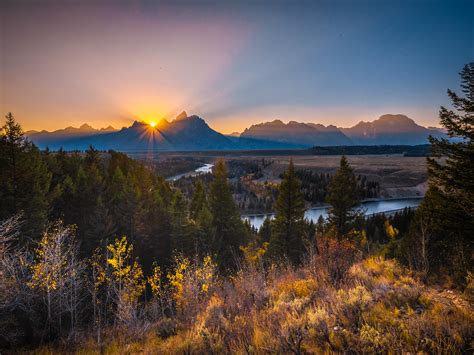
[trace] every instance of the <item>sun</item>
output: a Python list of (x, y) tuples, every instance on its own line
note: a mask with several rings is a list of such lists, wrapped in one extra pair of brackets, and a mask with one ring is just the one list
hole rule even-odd
[(154, 121), (152, 121), (148, 124), (153, 128), (158, 124)]

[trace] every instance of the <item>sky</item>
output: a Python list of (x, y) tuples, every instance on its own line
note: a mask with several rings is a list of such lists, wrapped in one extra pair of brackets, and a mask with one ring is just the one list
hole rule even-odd
[(362, 120), (371, 121), (386, 113), (402, 113), (427, 126), (438, 126), (439, 105), (450, 105), (445, 91), (449, 88), (459, 91), (459, 72), (466, 63), (474, 60), (474, 0), (448, 0), (296, 1), (190, 1), (14, 0), (1, 0), (0, 8), (0, 114), (12, 112), (25, 130), (56, 129), (88, 123), (97, 128), (111, 125), (117, 128), (130, 125), (134, 120), (155, 121), (164, 117), (171, 119), (182, 111), (203, 117), (211, 127), (224, 133), (241, 131), (252, 124), (277, 119), (319, 123), (348, 127)]

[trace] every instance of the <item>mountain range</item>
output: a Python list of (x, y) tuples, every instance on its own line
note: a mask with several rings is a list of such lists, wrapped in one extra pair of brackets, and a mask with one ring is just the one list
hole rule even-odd
[(195, 115), (188, 116), (185, 111), (171, 121), (162, 119), (153, 127), (146, 123), (135, 121), (131, 126), (117, 130), (112, 127), (97, 129), (85, 124), (78, 128), (70, 127), (52, 132), (42, 131), (32, 131), (26, 132), (27, 137), (42, 149), (47, 147), (52, 150), (85, 150), (91, 145), (100, 150), (139, 151), (155, 150), (160, 151), (225, 150), (293, 149), (317, 146), (383, 145), (405, 145), (427, 144), (429, 135), (440, 137), (447, 136), (439, 129), (420, 126), (413, 120), (404, 115), (384, 115), (372, 122), (361, 122), (350, 128), (339, 128), (335, 126), (292, 121), (286, 124), (279, 120), (253, 125), (240, 134), (224, 135), (214, 130), (201, 118)]

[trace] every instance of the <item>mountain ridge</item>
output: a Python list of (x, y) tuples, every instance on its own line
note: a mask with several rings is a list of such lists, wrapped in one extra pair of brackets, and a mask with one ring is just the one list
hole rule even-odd
[(340, 128), (340, 130), (356, 144), (369, 144), (373, 145), (386, 144), (406, 144), (410, 145), (417, 144), (423, 144), (428, 142), (428, 136), (431, 135), (437, 137), (445, 136), (445, 134), (435, 129), (430, 129), (419, 125), (412, 119), (402, 114), (386, 114), (373, 121), (366, 122), (362, 121), (352, 127), (346, 128)]
[(332, 125), (325, 126), (319, 123), (308, 123), (293, 121), (286, 123), (278, 119), (252, 125), (239, 134), (225, 135), (212, 129), (203, 118), (196, 115), (189, 115), (184, 111), (170, 121), (163, 117), (154, 127), (144, 122), (134, 121), (131, 126), (117, 130), (110, 126), (102, 129), (95, 129), (86, 123), (77, 128), (69, 127), (51, 132), (43, 131), (32, 131), (26, 132), (27, 137), (41, 148), (73, 150), (85, 150), (91, 145), (97, 149), (106, 150), (110, 149), (126, 151), (151, 150), (163, 151), (218, 150), (296, 149), (317, 146), (381, 145), (396, 145), (405, 144), (409, 145), (426, 144), (429, 136), (442, 137), (446, 136), (440, 129), (423, 127), (405, 115), (397, 114), (386, 114), (373, 121), (361, 121), (350, 128), (343, 128)]

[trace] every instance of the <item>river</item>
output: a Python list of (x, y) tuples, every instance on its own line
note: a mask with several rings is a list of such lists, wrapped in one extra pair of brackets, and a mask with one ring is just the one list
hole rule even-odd
[(173, 176), (167, 179), (169, 181), (175, 181), (183, 177), (191, 177), (209, 173), (212, 173), (212, 169), (214, 166), (214, 164), (204, 164), (204, 165), (192, 171)]
[[(365, 215), (369, 215), (381, 213), (389, 213), (404, 209), (405, 207), (416, 208), (421, 202), (422, 198), (415, 197), (417, 198), (391, 199), (386, 200), (366, 201), (362, 202), (360, 207), (363, 211)], [(249, 221), (252, 226), (259, 229), (267, 217), (273, 218), (275, 214), (271, 213), (266, 214), (244, 215), (242, 218)], [(309, 209), (305, 213), (305, 219), (316, 222), (320, 216), (327, 217), (328, 213), (328, 207), (318, 207)]]

